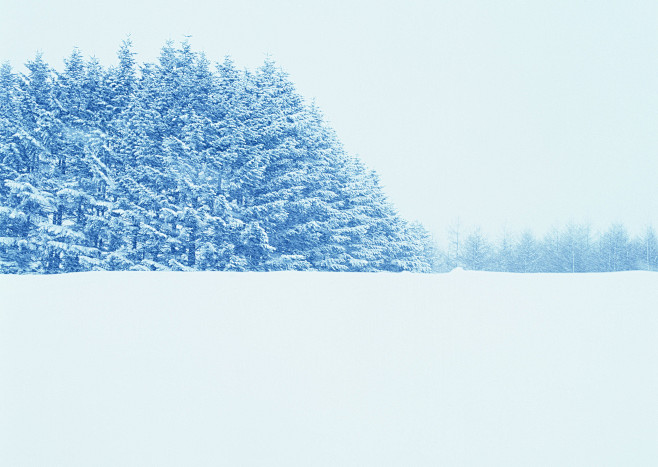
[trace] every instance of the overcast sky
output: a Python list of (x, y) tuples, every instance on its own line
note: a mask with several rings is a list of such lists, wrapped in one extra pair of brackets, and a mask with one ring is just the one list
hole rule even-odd
[(96, 55), (105, 65), (116, 63), (116, 49), (129, 33), (141, 61), (154, 61), (166, 39), (183, 40), (188, 34), (193, 47), (217, 62), (229, 53), (239, 66), (254, 68), (269, 54), (287, 71), (304, 98), (316, 100), (349, 152), (355, 153), (379, 173), (388, 195), (405, 217), (419, 220), (440, 236), (457, 217), (466, 225), (478, 224), (495, 236), (505, 227), (513, 230), (528, 227), (539, 233), (569, 221), (590, 222), (596, 229), (618, 221), (637, 231), (651, 222), (658, 227), (658, 7), (657, 1), (609, 0), (602, 2), (577, 0), (523, 1), (292, 1), (177, 1), (160, 0), (95, 2), (87, 0), (50, 1), (0, 0), (0, 59), (19, 67), (41, 49), (47, 61), (58, 68), (75, 45), (87, 56)]

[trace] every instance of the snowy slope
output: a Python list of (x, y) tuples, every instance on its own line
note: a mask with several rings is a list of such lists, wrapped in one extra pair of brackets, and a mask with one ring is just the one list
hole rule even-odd
[(462, 272), (443, 275), (302, 273), (89, 273), (54, 276), (0, 276), (0, 466), (13, 466), (579, 466), (650, 466), (658, 461), (658, 274), (640, 272), (579, 275), (520, 275)]

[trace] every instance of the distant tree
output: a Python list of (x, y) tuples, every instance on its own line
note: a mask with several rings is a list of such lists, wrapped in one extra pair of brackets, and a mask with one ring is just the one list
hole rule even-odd
[(568, 272), (568, 264), (564, 261), (563, 252), (563, 244), (562, 233), (559, 228), (553, 226), (545, 235), (542, 241), (541, 246), (540, 272)]
[(497, 271), (510, 272), (515, 271), (514, 244), (514, 239), (512, 234), (511, 234), (506, 227), (503, 231), (501, 236), (497, 245), (493, 246), (494, 250), (492, 253), (491, 268)]
[(540, 247), (531, 231), (525, 230), (521, 235), (515, 245), (514, 264), (514, 272), (528, 273), (539, 272), (542, 268), (540, 264), (541, 256)]
[(587, 272), (593, 270), (593, 259), (591, 253), (592, 239), (591, 241), (590, 227), (585, 225), (577, 225), (570, 222), (563, 230), (561, 234), (560, 253), (561, 258), (559, 270), (573, 273), (578, 272)]
[(491, 246), (483, 234), (480, 228), (476, 227), (466, 238), (463, 251), (463, 263), (465, 269), (474, 270), (486, 270), (491, 268), (491, 257), (492, 251)]
[(449, 241), (449, 247), (447, 256), (450, 269), (463, 266), (462, 261), (462, 257), (464, 237), (460, 223), (460, 219), (458, 217), (448, 229)]
[(619, 224), (614, 224), (605, 232), (601, 236), (599, 240), (599, 260), (600, 268), (605, 271), (620, 271), (632, 269), (629, 245), (629, 237), (627, 232), (623, 225)]
[(639, 238), (638, 247), (639, 256), (638, 261), (638, 268), (653, 271), (658, 271), (658, 238), (653, 227), (649, 226), (646, 229), (643, 235)]

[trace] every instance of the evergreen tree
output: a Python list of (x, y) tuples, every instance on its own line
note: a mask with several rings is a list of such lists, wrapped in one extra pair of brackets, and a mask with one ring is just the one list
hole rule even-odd
[(599, 241), (599, 260), (601, 269), (607, 271), (620, 271), (632, 269), (629, 247), (629, 237), (623, 225), (619, 224), (614, 224), (602, 235)]
[(17, 77), (6, 64), (0, 70), (0, 269), (7, 272), (66, 272), (90, 270), (278, 270), (431, 271), (434, 260), (430, 236), (421, 227), (402, 220), (384, 194), (376, 175), (346, 153), (315, 107), (306, 105), (284, 72), (268, 59), (256, 72), (238, 71), (228, 58), (213, 71), (204, 55), (194, 52), (187, 41), (177, 47), (171, 42), (164, 45), (157, 64), (137, 65), (129, 38), (119, 48), (117, 66), (105, 70), (95, 58), (85, 62), (79, 49), (72, 50), (61, 72), (53, 72), (40, 55), (26, 65), (28, 74)]
[(491, 246), (484, 236), (480, 228), (476, 227), (467, 237), (464, 246), (464, 252), (463, 259), (465, 269), (476, 270), (485, 270), (491, 267)]
[(521, 235), (516, 244), (514, 257), (515, 263), (513, 271), (516, 272), (527, 273), (538, 272), (542, 269), (539, 263), (540, 261), (540, 255), (539, 246), (533, 234), (529, 230), (525, 230)]
[(658, 238), (653, 227), (649, 226), (639, 240), (638, 245), (638, 261), (637, 268), (653, 271), (658, 270)]

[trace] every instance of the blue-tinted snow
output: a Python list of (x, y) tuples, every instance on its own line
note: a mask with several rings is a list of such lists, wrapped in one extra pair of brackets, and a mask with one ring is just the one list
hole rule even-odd
[(658, 457), (657, 376), (658, 295), (655, 273), (519, 275), (461, 271), (455, 275), (291, 273), (92, 273), (52, 276), (0, 276), (0, 465), (13, 466), (298, 466), (519, 466), (652, 465)]

